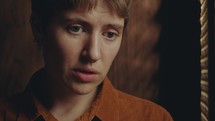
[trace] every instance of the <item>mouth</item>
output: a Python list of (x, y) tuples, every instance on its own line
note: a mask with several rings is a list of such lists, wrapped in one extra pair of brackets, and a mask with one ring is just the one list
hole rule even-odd
[(81, 82), (88, 83), (94, 81), (98, 75), (99, 74), (97, 70), (92, 68), (75, 68), (77, 69), (73, 69), (74, 74), (75, 78), (79, 80)]
[(90, 68), (78, 68), (74, 69), (74, 71), (81, 72), (81, 73), (94, 74), (98, 74), (98, 71), (96, 69)]

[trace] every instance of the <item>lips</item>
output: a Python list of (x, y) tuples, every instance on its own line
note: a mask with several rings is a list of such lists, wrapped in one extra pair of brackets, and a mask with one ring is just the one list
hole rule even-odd
[(87, 83), (90, 82), (94, 81), (98, 75), (99, 74), (97, 70), (92, 68), (77, 68), (73, 70), (74, 74), (74, 75), (79, 81)]

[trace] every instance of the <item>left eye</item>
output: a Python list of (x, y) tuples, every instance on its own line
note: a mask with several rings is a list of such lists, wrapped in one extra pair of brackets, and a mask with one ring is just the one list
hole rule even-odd
[(74, 34), (78, 34), (82, 32), (85, 32), (85, 30), (83, 26), (79, 25), (71, 25), (67, 27), (68, 31)]
[(118, 38), (118, 34), (114, 32), (108, 32), (104, 33), (104, 35), (107, 39), (112, 40), (116, 39), (117, 36)]

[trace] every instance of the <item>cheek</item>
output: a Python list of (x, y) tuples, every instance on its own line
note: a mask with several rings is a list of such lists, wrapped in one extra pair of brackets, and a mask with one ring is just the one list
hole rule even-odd
[(79, 50), (76, 43), (76, 46), (74, 46), (75, 44), (72, 40), (68, 39), (65, 35), (64, 37), (62, 33), (61, 36), (57, 36), (60, 34), (56, 33), (55, 32), (55, 36), (50, 37), (47, 41), (47, 43), (44, 49), (45, 49), (45, 57), (47, 58), (46, 60), (54, 64), (54, 66), (63, 66), (72, 65), (69, 63), (72, 63), (78, 58)]
[(80, 44), (75, 43), (71, 40), (67, 41), (61, 41), (58, 46), (60, 56), (61, 56), (63, 64), (67, 66), (71, 66), (79, 60), (81, 50), (81, 46), (78, 45)]
[(104, 62), (106, 66), (107, 69), (109, 69), (118, 52), (120, 47), (121, 41), (116, 43), (115, 42), (114, 46), (110, 46), (103, 48)]

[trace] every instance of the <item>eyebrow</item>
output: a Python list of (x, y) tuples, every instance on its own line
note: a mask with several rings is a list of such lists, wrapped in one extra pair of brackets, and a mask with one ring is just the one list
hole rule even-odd
[(106, 26), (110, 28), (114, 28), (120, 31), (122, 31), (124, 29), (124, 25), (118, 24), (107, 24)]
[[(84, 25), (90, 26), (92, 25), (88, 22), (82, 19), (78, 18), (61, 18), (60, 21), (62, 23), (66, 23), (71, 22), (76, 23), (80, 23)], [(107, 28), (113, 28), (118, 30), (121, 31), (124, 29), (124, 25), (115, 23), (109, 23), (104, 26)]]
[(61, 18), (60, 21), (62, 23), (74, 22), (74, 23), (78, 22), (76, 23), (89, 24), (89, 23), (84, 20), (77, 18), (71, 18), (73, 19), (67, 18)]

